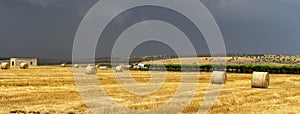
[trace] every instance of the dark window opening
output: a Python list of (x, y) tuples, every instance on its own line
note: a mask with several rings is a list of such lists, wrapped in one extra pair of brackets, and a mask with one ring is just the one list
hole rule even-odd
[(14, 62), (12, 62), (12, 66), (14, 66)]
[(33, 62), (30, 62), (30, 65), (33, 65)]

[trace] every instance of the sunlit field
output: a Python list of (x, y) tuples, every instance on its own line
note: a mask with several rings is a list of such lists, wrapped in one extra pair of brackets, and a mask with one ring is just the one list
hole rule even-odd
[[(39, 67), (32, 67), (24, 70), (14, 67), (8, 70), (0, 70), (0, 113), (8, 113), (16, 111), (29, 113), (31, 112), (50, 113), (91, 113), (88, 108), (81, 99), (74, 80), (71, 67), (41, 66)], [(237, 74), (229, 73), (227, 83), (223, 87), (217, 100), (208, 113), (300, 113), (300, 75), (280, 74), (270, 74), (270, 85), (269, 89), (265, 89), (251, 88), (251, 80), (252, 74)], [(156, 108), (161, 106), (175, 94), (180, 84), (180, 72), (167, 72), (167, 76), (165, 82), (159, 90), (149, 95), (139, 96), (129, 93), (124, 89), (120, 87), (115, 79), (111, 69), (102, 70), (98, 69), (99, 82), (109, 97), (119, 105), (129, 109), (140, 110), (146, 110)], [(184, 113), (197, 113), (205, 94), (210, 81), (210, 73), (205, 72), (201, 72), (197, 90), (191, 103), (185, 108)], [(146, 83), (150, 81), (150, 73), (141, 71), (131, 71), (133, 78), (140, 83)], [(184, 95), (181, 99), (177, 100), (184, 100)]]

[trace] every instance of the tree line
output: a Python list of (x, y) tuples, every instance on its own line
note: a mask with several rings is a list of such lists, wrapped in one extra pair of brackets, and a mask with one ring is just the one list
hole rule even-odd
[(214, 71), (224, 71), (232, 73), (252, 73), (253, 71), (262, 72), (268, 72), (274, 74), (300, 74), (300, 66), (298, 65), (285, 65), (281, 66), (277, 65), (263, 65), (243, 64), (239, 64), (235, 65), (229, 64), (225, 65), (219, 64), (211, 65), (213, 64), (197, 65), (190, 65), (170, 64), (144, 64), (145, 68), (140, 68), (134, 69), (133, 67), (129, 68), (132, 70), (136, 70), (149, 71), (149, 70), (154, 71), (162, 71), (187, 72), (192, 72), (203, 71), (207, 72)]

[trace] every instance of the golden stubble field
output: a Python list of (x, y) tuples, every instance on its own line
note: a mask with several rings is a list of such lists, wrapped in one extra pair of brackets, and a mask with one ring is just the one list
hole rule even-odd
[[(10, 113), (10, 111), (21, 110), (28, 113), (32, 111), (51, 114), (54, 113), (68, 113), (72, 112), (77, 113), (91, 113), (81, 99), (75, 84), (71, 67), (61, 68), (63, 67), (47, 66), (42, 66), (38, 67), (31, 67), (30, 69), (22, 70), (17, 67), (14, 67), (9, 70), (0, 70), (0, 113)], [(300, 113), (300, 75), (280, 74), (270, 74), (270, 89), (259, 89), (250, 87), (252, 74), (235, 74), (229, 73), (227, 83), (223, 87), (217, 100), (208, 113), (291, 113)], [(99, 81), (107, 94), (113, 101), (126, 108), (138, 110), (145, 110), (161, 106), (176, 93), (179, 85), (180, 77), (180, 73), (176, 72), (167, 72), (167, 76), (165, 82), (159, 90), (149, 95), (139, 96), (129, 93), (118, 85), (115, 79), (111, 69), (103, 70), (98, 69), (98, 74)], [(206, 91), (209, 84), (210, 77), (210, 73), (202, 72), (199, 80), (199, 84), (194, 98), (184, 111), (184, 113), (197, 113)], [(140, 83), (145, 83), (150, 80), (150, 76), (149, 72), (135, 71), (131, 71), (133, 78)]]

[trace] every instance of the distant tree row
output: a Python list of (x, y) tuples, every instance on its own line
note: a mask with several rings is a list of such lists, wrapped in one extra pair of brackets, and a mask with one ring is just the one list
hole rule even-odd
[(214, 71), (224, 71), (234, 73), (252, 73), (253, 71), (264, 72), (268, 72), (274, 74), (300, 74), (300, 66), (291, 65), (287, 66), (269, 65), (253, 65), (249, 64), (231, 65), (213, 65), (209, 64), (203, 65), (189, 65), (171, 64), (147, 64), (146, 63), (145, 68), (140, 68), (136, 69), (130, 68), (132, 70), (137, 70), (150, 71), (148, 70), (155, 71), (172, 71), (177, 72), (181, 71), (186, 72), (192, 72), (203, 71), (207, 72)]

